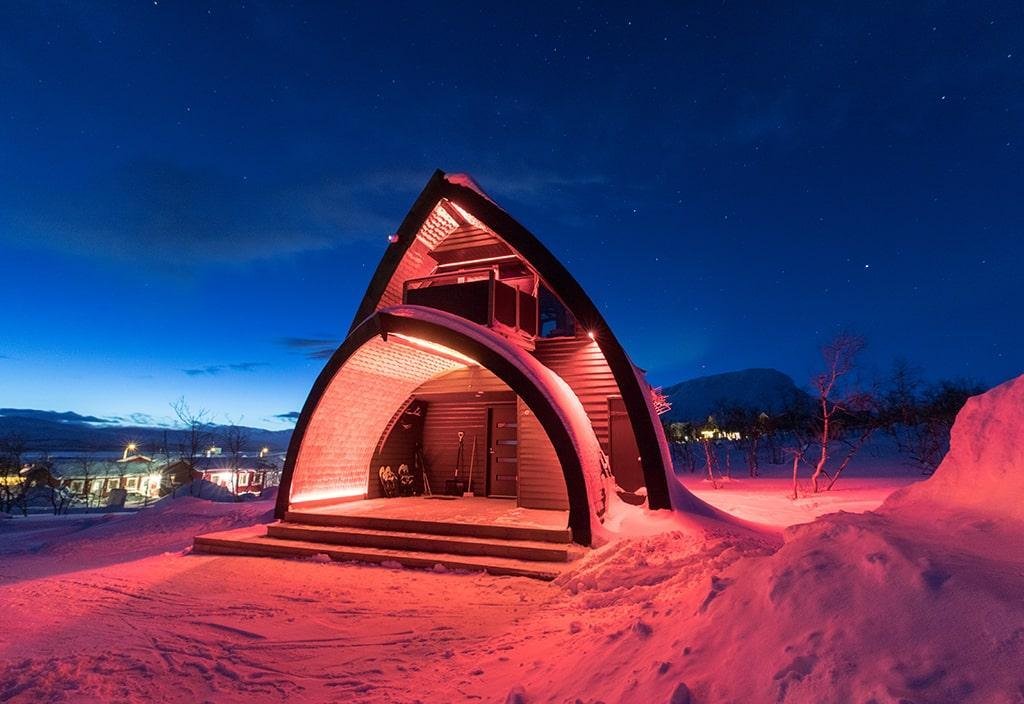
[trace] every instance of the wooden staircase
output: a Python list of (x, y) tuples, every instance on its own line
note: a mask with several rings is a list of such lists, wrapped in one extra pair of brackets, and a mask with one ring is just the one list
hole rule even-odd
[(288, 512), (285, 520), (270, 524), (198, 536), (194, 539), (193, 552), (199, 553), (300, 558), (323, 554), (334, 560), (376, 563), (397, 563), (407, 567), (430, 568), (440, 565), (453, 570), (484, 571), (496, 575), (522, 576), (547, 580), (555, 579), (583, 550), (572, 544), (569, 530), (499, 524), (481, 524), (389, 518), (374, 516)]

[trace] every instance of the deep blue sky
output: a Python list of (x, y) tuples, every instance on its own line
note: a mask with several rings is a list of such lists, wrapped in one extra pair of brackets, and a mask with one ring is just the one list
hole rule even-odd
[(814, 366), (817, 345), (841, 327), (861, 332), (869, 340), (868, 364), (883, 369), (898, 355), (920, 365), (928, 377), (970, 376), (992, 384), (1024, 370), (1021, 275), (1024, 264), (1024, 14), (1019, 3), (804, 3), (668, 3), (648, 6), (466, 3), (364, 3), (285, 6), (277, 3), (0, 4), (0, 405), (109, 414), (167, 416), (169, 401), (183, 394), (197, 406), (256, 425), (282, 427), (273, 416), (299, 408), (320, 366), (284, 338), (340, 339), (391, 233), (434, 168), (468, 172), (563, 259), (603, 310), (631, 354), (657, 384), (749, 366), (774, 366), (804, 382)]

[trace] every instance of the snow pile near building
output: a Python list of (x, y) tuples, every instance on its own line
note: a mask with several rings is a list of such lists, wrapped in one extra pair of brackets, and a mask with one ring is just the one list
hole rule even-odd
[[(926, 487), (912, 487), (872, 514), (832, 514), (786, 531), (785, 543), (777, 550), (755, 535), (714, 529), (682, 530), (615, 542), (592, 553), (556, 583), (564, 592), (544, 607), (531, 624), (467, 658), (487, 682), (518, 702), (578, 701), (667, 702), (967, 702), (1005, 704), (1024, 702), (1024, 549), (1017, 522), (1024, 497), (1019, 439), (1024, 425), (1024, 377), (972, 400), (958, 419), (950, 456)], [(468, 678), (462, 683), (469, 693), (484, 695)]]
[(969, 399), (958, 415), (951, 434), (949, 451), (931, 478), (892, 496), (883, 508), (884, 513), (903, 512), (936, 504), (952, 509), (959, 513), (980, 513), (992, 518), (1024, 521), (1024, 375), (1006, 382), (981, 395)]

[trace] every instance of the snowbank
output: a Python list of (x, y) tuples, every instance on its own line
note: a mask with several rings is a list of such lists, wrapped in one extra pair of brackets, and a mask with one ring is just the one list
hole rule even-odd
[(1024, 521), (1024, 374), (969, 400), (957, 416), (951, 435), (949, 451), (931, 478), (895, 494), (883, 506), (883, 512), (903, 512), (918, 507), (935, 504), (962, 512), (982, 513), (993, 518)]
[[(784, 543), (699, 516), (617, 507), (609, 527), (631, 535), (590, 552), (552, 585), (521, 579), (300, 561), (179, 555), (193, 533), (269, 518), (270, 503), (225, 504), (182, 498), (132, 516), (111, 516), (34, 555), (0, 559), (0, 597), (13, 628), (0, 634), (0, 699), (15, 701), (164, 701), (173, 702), (342, 701), (360, 702), (467, 701), (706, 704), (716, 702), (802, 704), (807, 702), (1017, 704), (1024, 700), (1024, 546), (1015, 502), (1022, 501), (1020, 433), (1024, 382), (1016, 380), (970, 402), (958, 420), (950, 455), (933, 478), (903, 492), (872, 514), (835, 513), (787, 530)], [(90, 550), (153, 556), (94, 570), (81, 570)], [(50, 573), (30, 579), (33, 564), (45, 564)]]
[(837, 513), (786, 530), (786, 542), (777, 550), (753, 534), (725, 534), (709, 522), (704, 532), (683, 530), (619, 541), (593, 552), (556, 582), (563, 590), (532, 623), (493, 645), (499, 656), (473, 662), (487, 674), (489, 685), (523, 702), (575, 701), (670, 702), (975, 702), (979, 704), (1019, 704), (1024, 696), (1024, 548), (1018, 527), (1005, 525), (1020, 518), (1024, 483), (1020, 435), (1024, 426), (1024, 377), (971, 400), (958, 419), (949, 456), (932, 479), (905, 490), (877, 512), (860, 515)]

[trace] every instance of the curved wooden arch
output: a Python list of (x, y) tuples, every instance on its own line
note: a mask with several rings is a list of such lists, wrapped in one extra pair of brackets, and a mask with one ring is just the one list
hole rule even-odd
[(379, 264), (357, 311), (351, 327), (352, 332), (377, 309), (403, 257), (415, 239), (420, 229), (440, 200), (447, 199), (466, 211), (496, 233), (529, 262), (553, 292), (583, 325), (592, 332), (617, 384), (636, 438), (650, 509), (672, 509), (668, 480), (671, 464), (663, 429), (639, 374), (597, 307), (572, 275), (533, 234), (479, 190), (449, 179), (444, 172), (436, 170), (404, 219), (392, 243)]
[[(291, 486), (304, 437), (319, 404), (331, 382), (353, 355), (377, 335), (387, 339), (389, 333), (401, 334), (436, 343), (471, 358), (505, 382), (532, 411), (552, 442), (562, 468), (569, 502), (569, 525), (574, 541), (582, 545), (591, 545), (593, 533), (592, 521), (600, 514), (596, 504), (607, 500), (607, 496), (593, 495), (603, 490), (589, 486), (579, 449), (581, 443), (579, 429), (571, 424), (572, 414), (584, 415), (582, 409), (565, 408), (554, 401), (559, 395), (541, 386), (516, 359), (512, 350), (503, 348), (500, 337), (479, 326), (462, 323), (453, 315), (414, 306), (402, 306), (376, 312), (357, 325), (332, 356), (317, 379), (296, 423), (282, 473), (275, 514), (281, 520), (289, 509)], [(467, 325), (480, 329), (467, 334)], [(595, 450), (600, 449), (595, 436), (593, 440)], [(493, 344), (488, 343), (488, 336), (495, 338)], [(445, 324), (446, 319), (455, 324)]]

